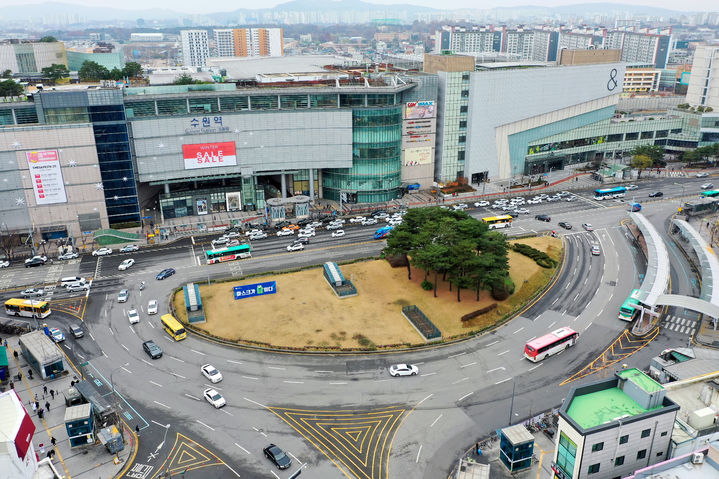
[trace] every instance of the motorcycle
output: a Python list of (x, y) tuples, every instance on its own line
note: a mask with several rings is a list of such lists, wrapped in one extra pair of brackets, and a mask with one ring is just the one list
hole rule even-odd
[(139, 289), (140, 291), (144, 289), (145, 287), (145, 283), (146, 282), (142, 281), (139, 286)]
[(558, 238), (560, 236), (555, 232), (557, 231), (552, 231), (551, 234), (552, 237)]

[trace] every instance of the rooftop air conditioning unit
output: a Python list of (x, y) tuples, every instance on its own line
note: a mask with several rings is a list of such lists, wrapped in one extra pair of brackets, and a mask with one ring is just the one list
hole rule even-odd
[(700, 464), (704, 462), (704, 454), (699, 452), (695, 452), (692, 456), (692, 463), (695, 464)]

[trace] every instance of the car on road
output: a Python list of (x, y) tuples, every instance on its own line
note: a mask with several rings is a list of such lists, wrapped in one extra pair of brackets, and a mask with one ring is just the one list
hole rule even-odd
[(283, 450), (274, 444), (270, 444), (270, 445), (263, 449), (264, 455), (279, 469), (283, 470), (289, 468), (291, 465), (291, 460)]
[(529, 214), (529, 210), (526, 208), (518, 208), (513, 212), (520, 214)]
[(35, 257), (33, 258), (27, 259), (24, 264), (26, 268), (31, 267), (41, 266), (45, 264), (45, 262), (39, 258)]
[(216, 390), (212, 388), (204, 389), (203, 395), (206, 400), (217, 409), (226, 405), (226, 402), (223, 396)]
[(76, 252), (69, 252), (58, 256), (58, 260), (66, 260), (75, 259), (79, 257), (79, 254)]
[(417, 366), (409, 364), (396, 364), (389, 367), (389, 374), (394, 377), (401, 376), (413, 376), (418, 374), (419, 370)]
[(70, 324), (68, 328), (69, 330), (75, 338), (80, 338), (84, 336), (84, 331), (79, 325), (75, 324)]
[(66, 291), (69, 292), (77, 292), (88, 291), (90, 287), (88, 283), (82, 282), (75, 282), (77, 283), (73, 283), (66, 286)]
[(205, 364), (201, 366), (201, 371), (204, 376), (210, 381), (214, 384), (222, 381), (223, 377), (221, 373), (213, 366), (210, 364)]
[(299, 230), (300, 228), (301, 227), (297, 224), (290, 224), (285, 228), (292, 230)]
[(58, 328), (52, 327), (50, 329), (49, 327), (50, 338), (56, 343), (62, 342), (66, 339), (64, 334)]
[(589, 223), (585, 223), (581, 226), (587, 231), (593, 231), (593, 226)]
[(309, 244), (309, 238), (307, 237), (302, 236), (297, 238), (290, 244), (301, 244), (306, 245), (304, 244)]
[(388, 217), (389, 215), (388, 213), (384, 212), (378, 212), (372, 215), (376, 219), (383, 219)]
[(490, 205), (491, 204), (487, 201), (478, 201), (480, 202), (475, 202), (474, 205), (476, 207), (486, 207)]
[(655, 191), (657, 192), (653, 192), (648, 195), (651, 198), (658, 197), (662, 197), (663, 195), (664, 194), (660, 191)]
[(153, 299), (148, 302), (147, 315), (152, 315), (157, 314), (158, 310), (158, 301)]
[(323, 224), (324, 223), (318, 221), (314, 221), (310, 223), (307, 225), (313, 228), (317, 228), (322, 226)]
[(239, 232), (233, 231), (228, 231), (230, 232), (225, 232), (223, 236), (227, 238), (233, 239), (238, 238), (241, 236)]
[(570, 230), (572, 229), (572, 225), (570, 223), (562, 221), (558, 223), (559, 226), (565, 229)]
[(703, 178), (708, 177), (710, 176), (708, 172), (700, 172), (700, 173), (695, 174), (696, 178)]
[(575, 196), (570, 196), (565, 199), (566, 202), (573, 202), (577, 200), (577, 197)]
[(599, 256), (601, 254), (600, 249), (598, 245), (592, 245), (591, 248), (591, 254), (595, 256)]
[(0, 268), (4, 268), (9, 267), (10, 263), (8, 260), (0, 260)]
[(68, 285), (79, 283), (83, 283), (83, 284), (87, 282), (84, 277), (74, 276), (72, 277), (64, 277), (60, 279), (60, 286), (65, 287), (70, 286)]
[(464, 210), (468, 208), (468, 205), (465, 203), (459, 203), (452, 206), (455, 211)]
[(294, 235), (294, 230), (290, 229), (282, 229), (278, 231), (277, 230), (276, 236), (280, 237), (283, 236), (287, 236)]
[(366, 218), (361, 224), (364, 226), (371, 225), (375, 225), (378, 223), (376, 218)]
[(638, 186), (633, 184), (631, 184), (625, 187), (627, 188), (625, 189), (630, 190), (634, 190), (638, 189)]
[(286, 248), (288, 252), (299, 251), (304, 250), (304, 245), (301, 243), (293, 243), (289, 245)]
[[(331, 223), (327, 225), (326, 229), (329, 230), (335, 230), (342, 229), (344, 225), (335, 223)], [(363, 224), (365, 224), (364, 222)]]
[(299, 236), (306, 237), (312, 237), (316, 235), (314, 229), (306, 229), (304, 230), (300, 230), (298, 233), (298, 238)]
[(350, 219), (350, 223), (362, 223), (365, 219), (365, 217), (363, 216), (357, 216)]
[(263, 231), (259, 229), (252, 229), (250, 230), (245, 232), (245, 235), (248, 236), (252, 236), (258, 234), (263, 233)]
[(45, 293), (44, 289), (40, 288), (37, 289), (33, 288), (29, 288), (27, 289), (26, 289), (21, 292), (21, 296), (22, 296), (26, 298), (39, 297), (44, 295)]
[(127, 316), (130, 324), (135, 324), (139, 323), (140, 319), (139, 315), (136, 309), (132, 309), (127, 312)]
[(144, 352), (153, 359), (157, 359), (162, 357), (163, 353), (160, 347), (152, 340), (149, 340), (142, 343)]
[(267, 238), (269, 236), (265, 233), (263, 232), (259, 232), (249, 236), (249, 239), (252, 240), (258, 240)]
[(156, 277), (157, 280), (163, 280), (175, 274), (175, 272), (176, 272), (174, 268), (166, 268), (161, 271)]
[(125, 260), (118, 266), (118, 270), (123, 271), (127, 270), (129, 268), (135, 264), (135, 260), (131, 258)]
[(331, 234), (332, 237), (341, 237), (345, 236), (345, 234), (344, 230), (340, 230), (342, 229), (334, 231)]
[(104, 248), (104, 247), (99, 249), (92, 252), (93, 257), (94, 256), (102, 256), (109, 255), (113, 253), (113, 250), (110, 248)]
[(139, 250), (139, 246), (134, 244), (130, 244), (121, 248), (119, 251), (123, 253), (130, 252), (134, 252)]
[(705, 183), (701, 185), (701, 188), (705, 190), (708, 189), (714, 188), (714, 187), (713, 183)]
[(119, 292), (117, 299), (118, 303), (122, 303), (127, 302), (129, 295), (129, 291), (126, 289), (124, 289)]
[(535, 219), (539, 221), (549, 222), (551, 221), (551, 217), (547, 215), (543, 214), (538, 214), (540, 215), (535, 215)]

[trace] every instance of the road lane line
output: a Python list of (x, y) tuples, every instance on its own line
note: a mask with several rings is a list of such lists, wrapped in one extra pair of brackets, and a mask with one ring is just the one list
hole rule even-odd
[(424, 377), (433, 375), (437, 374), (436, 372), (433, 372), (429, 373), (421, 374), (420, 377)]
[(196, 422), (204, 426), (213, 431), (215, 431), (215, 429), (202, 422), (203, 421), (196, 420)]
[(221, 408), (220, 411), (228, 415), (233, 417), (234, 415), (231, 413), (227, 411), (223, 408)]
[(498, 382), (493, 383), (496, 385), (499, 385), (500, 384), (511, 380), (513, 378), (509, 377), (511, 378), (507, 378)]
[(234, 443), (235, 445), (249, 455), (250, 454), (251, 454), (248, 450), (236, 443)]
[(534, 337), (530, 338), (526, 341), (527, 343), (532, 341), (532, 340), (536, 339), (536, 336), (532, 336)]
[(108, 327), (108, 330), (109, 328), (111, 334), (114, 335), (114, 330), (113, 332), (112, 328)]
[(245, 379), (255, 380), (259, 379), (256, 377), (244, 376), (240, 376)]
[(154, 329), (155, 329), (155, 327), (152, 322), (148, 322), (149, 325)]
[(243, 364), (242, 362), (229, 359), (225, 360), (230, 363), (236, 364), (240, 364), (239, 365)]
[(180, 362), (184, 363), (185, 361), (181, 359), (171, 356), (167, 356), (170, 357), (172, 359), (177, 361)]
[(471, 395), (475, 393), (473, 392), (471, 392), (459, 398), (457, 401), (458, 402), (463, 401), (461, 400), (465, 399)]
[(559, 299), (559, 297), (558, 297), (552, 302), (552, 306), (554, 306)]
[(192, 399), (199, 401), (201, 401), (201, 399), (199, 398), (186, 393), (184, 395)]
[(421, 453), (422, 447), (422, 445), (420, 445), (417, 455), (415, 463), (416, 462), (417, 464)]
[(298, 459), (295, 455), (288, 451), (288, 454), (299, 464), (303, 464), (303, 462)]
[(173, 375), (183, 379), (187, 379), (186, 377), (174, 372), (169, 372)]
[(92, 340), (95, 341), (95, 339), (91, 332), (89, 332), (89, 334)]
[(433, 394), (430, 394), (424, 398), (417, 403), (415, 407), (415, 408), (422, 404), (425, 401), (433, 396)]
[(460, 369), (474, 365), (478, 364), (475, 362), (471, 362), (473, 363), (470, 363), (463, 365), (460, 366)]
[(452, 383), (454, 385), (467, 380), (470, 378), (467, 377), (465, 377)]
[(500, 356), (505, 354), (509, 352), (511, 350), (506, 350), (502, 352), (497, 354), (497, 356)]
[(299, 381), (283, 380), (283, 383), (292, 384), (304, 384), (304, 381)]
[(153, 364), (146, 360), (141, 358), (141, 361), (151, 366), (153, 366)]
[(522, 327), (517, 330), (512, 333), (515, 334), (516, 334), (524, 329), (524, 327)]
[(283, 367), (268, 366), (268, 369), (281, 370), (285, 370), (285, 368)]
[(466, 351), (460, 353), (448, 356), (447, 359), (451, 359), (466, 354)]
[(242, 398), (249, 402), (259, 406), (263, 408), (267, 409), (267, 406), (264, 405), (255, 401), (249, 399), (245, 397)]
[(204, 353), (193, 349), (189, 349), (193, 352), (199, 355), (203, 355), (203, 356), (207, 354)]
[(579, 295), (579, 294), (578, 292), (575, 296), (575, 297), (573, 301), (576, 301)]
[(103, 356), (107, 358), (108, 358), (107, 354), (103, 351), (102, 352)]
[(348, 383), (344, 382), (331, 382), (328, 384), (333, 385), (344, 385)]
[(537, 368), (541, 366), (544, 363), (541, 363), (536, 365), (531, 368), (529, 368), (529, 371), (532, 371)]
[(314, 372), (319, 373), (332, 373), (332, 371), (322, 370), (317, 370)]
[(592, 324), (592, 322), (590, 322), (584, 329), (585, 332)]
[(159, 405), (168, 409), (172, 409), (170, 407), (164, 404), (157, 401), (152, 401), (155, 403)]
[(444, 414), (441, 414), (431, 423), (430, 428), (434, 426), (439, 420), (443, 415)]
[(551, 329), (556, 323), (556, 321), (552, 322), (548, 327), (548, 329)]
[(485, 346), (488, 347), (489, 347), (500, 342), (501, 341), (497, 340), (493, 342)]
[(274, 471), (270, 470), (270, 472), (274, 475), (276, 479), (280, 479), (280, 478)]
[(149, 382), (154, 385), (158, 386), (159, 387), (163, 387), (162, 385), (151, 380)]
[(131, 375), (132, 372), (123, 366), (123, 367), (120, 368), (122, 369), (128, 373), (130, 373)]
[(505, 368), (503, 367), (498, 367), (487, 371), (488, 374), (499, 370), (505, 370)]
[(129, 350), (125, 345), (121, 343), (121, 345), (125, 350), (129, 352)]

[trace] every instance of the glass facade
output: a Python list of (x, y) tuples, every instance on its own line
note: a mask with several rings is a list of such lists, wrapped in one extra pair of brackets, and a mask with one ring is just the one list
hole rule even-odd
[[(442, 159), (437, 163), (435, 175), (440, 182), (451, 182), (464, 175), (468, 111), (469, 107), (469, 96), (470, 75), (462, 72), (440, 73), (442, 80), (439, 88), (444, 91), (445, 104), (438, 110), (437, 122), (438, 126), (438, 142), (437, 146), (440, 150), (439, 155)], [(443, 138), (441, 143), (439, 137)]]
[(577, 448), (576, 444), (563, 433), (561, 433), (558, 447), (556, 464), (559, 469), (569, 478), (573, 477), (574, 466), (576, 457)]
[(366, 109), (353, 110), (353, 166), (349, 168), (324, 169), (322, 180), (324, 198), (339, 201), (341, 193), (346, 193), (346, 201), (359, 203), (384, 202), (398, 198), (401, 182), (401, 148), (402, 116), (401, 107)]

